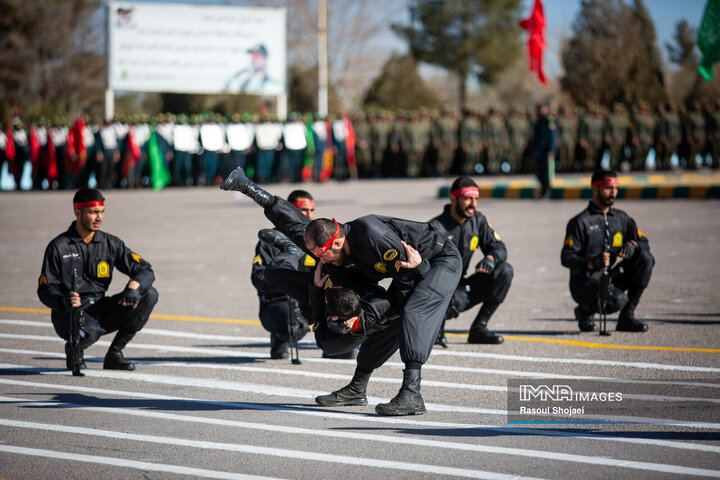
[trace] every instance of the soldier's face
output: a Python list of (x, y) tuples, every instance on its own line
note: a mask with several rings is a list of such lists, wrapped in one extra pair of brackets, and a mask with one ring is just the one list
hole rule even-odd
[(472, 218), (476, 210), (477, 204), (477, 198), (471, 197), (451, 197), (455, 199), (455, 211), (458, 217), (463, 218)]
[(86, 231), (94, 232), (99, 230), (104, 217), (104, 207), (91, 207), (93, 208), (74, 209), (77, 221)]
[[(315, 211), (315, 208), (310, 206), (304, 206), (303, 204), (303, 206), (299, 208), (300, 212), (308, 218), (308, 219), (313, 220)], [(304, 201), (308, 201), (310, 200), (303, 197), (301, 197), (297, 200), (301, 202)]]
[(604, 185), (606, 186), (593, 187), (594, 197), (597, 204), (605, 207), (609, 207), (614, 205), (617, 195), (618, 191), (618, 187), (615, 185)]
[[(334, 240), (332, 245), (326, 252), (319, 256), (320, 263), (325, 264), (329, 263), (330, 264), (340, 266), (345, 258), (345, 253), (343, 249), (345, 237)], [(314, 245), (306, 244), (307, 248), (312, 251), (315, 247)]]

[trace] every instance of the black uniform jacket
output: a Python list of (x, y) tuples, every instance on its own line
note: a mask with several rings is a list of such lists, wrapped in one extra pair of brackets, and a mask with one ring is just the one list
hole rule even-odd
[(461, 224), (454, 219), (450, 212), (451, 205), (447, 204), (444, 209), (443, 213), (432, 219), (430, 223), (438, 227), (447, 234), (447, 239), (453, 241), (458, 248), (462, 258), (464, 275), (466, 274), (472, 257), (479, 246), (484, 256), (492, 255), (496, 265), (505, 262), (507, 258), (507, 250), (504, 243), (483, 214), (476, 210), (473, 216)]
[(634, 220), (622, 210), (610, 208), (607, 217), (608, 228), (606, 233), (605, 217), (601, 209), (591, 200), (588, 207), (569, 221), (567, 225), (565, 239), (561, 254), (561, 261), (562, 265), (571, 269), (571, 277), (578, 275), (586, 276), (590, 273), (588, 269), (588, 262), (604, 253), (605, 244), (609, 247), (611, 266), (615, 261), (623, 244), (634, 239), (640, 248), (649, 249), (648, 239), (638, 228)]
[[(140, 284), (141, 290), (149, 287), (155, 278), (151, 265), (139, 255), (130, 250), (118, 237), (98, 230), (87, 245), (77, 232), (74, 221), (67, 231), (59, 235), (48, 244), (45, 253), (37, 291), (38, 296), (43, 303), (55, 311), (71, 311), (67, 301), (69, 292), (77, 290), (83, 300), (91, 298), (96, 300), (104, 296), (112, 280), (113, 272), (115, 268)], [(78, 281), (78, 289), (72, 288), (73, 269), (77, 271)]]
[[(403, 307), (405, 298), (419, 281), (425, 277), (431, 268), (429, 260), (442, 253), (446, 236), (435, 227), (425, 222), (419, 222), (378, 215), (367, 215), (342, 225), (351, 252), (343, 261), (342, 268), (360, 274), (372, 283), (376, 283), (385, 278), (392, 278), (393, 282), (388, 290), (391, 294), (394, 309)], [(265, 209), (265, 215), (278, 228), (306, 251), (304, 235), (309, 220), (296, 208), (283, 199), (276, 196), (274, 204)], [(414, 269), (407, 269), (400, 267), (399, 262), (408, 260), (402, 240), (416, 249), (422, 257), (422, 263)], [(332, 267), (329, 266), (331, 278), (335, 278)]]
[[(265, 279), (265, 270), (280, 252), (277, 248), (272, 247), (261, 241), (256, 245), (251, 272), (251, 282), (256, 289), (261, 301), (274, 301), (288, 298), (285, 294), (269, 285)], [(306, 254), (300, 259), (297, 271), (313, 271), (316, 265), (316, 259), (310, 255)]]

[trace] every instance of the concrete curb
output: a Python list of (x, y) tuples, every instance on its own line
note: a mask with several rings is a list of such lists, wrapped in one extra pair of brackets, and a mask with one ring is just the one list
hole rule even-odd
[[(624, 199), (720, 199), (720, 173), (693, 173), (673, 174), (662, 174), (620, 176), (620, 185), (617, 198)], [(485, 179), (476, 179), (478, 185), (481, 198), (518, 198), (531, 199), (536, 197), (540, 186), (535, 179), (527, 179), (504, 182), (496, 182)], [(589, 183), (589, 179), (584, 177), (557, 178), (552, 182), (550, 199), (592, 199), (592, 192)], [(438, 190), (438, 198), (447, 198), (449, 194), (449, 186), (441, 186)]]

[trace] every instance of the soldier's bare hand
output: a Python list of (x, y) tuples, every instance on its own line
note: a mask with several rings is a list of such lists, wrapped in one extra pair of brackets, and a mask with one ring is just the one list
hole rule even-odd
[(324, 275), (322, 273), (322, 263), (318, 263), (314, 272), (314, 285), (321, 289), (329, 277), (328, 273)]
[(80, 307), (82, 303), (81, 300), (79, 293), (75, 292), (70, 292), (69, 298), (69, 302), (71, 307), (74, 308)]
[(401, 242), (405, 249), (408, 261), (399, 261), (398, 264), (401, 268), (411, 269), (415, 268), (422, 263), (422, 258), (418, 251), (414, 248), (403, 241)]

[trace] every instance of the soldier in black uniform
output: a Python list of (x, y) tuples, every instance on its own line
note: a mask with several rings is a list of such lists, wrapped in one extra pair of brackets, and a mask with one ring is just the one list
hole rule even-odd
[[(72, 203), (76, 219), (65, 233), (59, 235), (49, 243), (46, 249), (37, 291), (38, 296), (43, 303), (52, 309), (51, 317), (56, 333), (65, 340), (69, 340), (72, 309), (89, 300), (93, 302), (84, 310), (84, 322), (79, 347), (82, 351), (98, 340), (99, 336), (118, 331), (104, 359), (104, 369), (135, 370), (135, 365), (125, 360), (122, 350), (134, 336), (145, 325), (158, 298), (158, 292), (151, 286), (155, 278), (150, 264), (142, 257), (128, 248), (121, 239), (100, 230), (105, 211), (103, 194), (95, 189), (85, 188), (76, 192)], [(112, 280), (114, 267), (131, 278), (123, 291), (113, 296), (104, 296)], [(71, 370), (70, 346), (66, 343), (67, 367)], [(73, 288), (73, 271), (77, 272), (78, 284), (77, 289)]]
[(311, 222), (287, 202), (271, 195), (246, 177), (242, 169), (238, 168), (220, 185), (223, 190), (237, 190), (247, 195), (265, 209), (265, 215), (296, 244), (302, 245), (324, 264), (328, 264), (365, 277), (371, 282), (390, 277), (393, 281), (389, 288), (391, 304), (403, 306), (400, 315), (400, 353), (405, 366), (403, 384), (399, 392), (389, 403), (376, 406), (376, 412), (383, 415), (408, 415), (424, 413), (425, 409), (420, 390), (420, 369), (429, 356), (454, 290), (460, 278), (462, 261), (455, 245), (445, 241), (445, 236), (429, 224), (376, 215), (368, 215), (342, 225), (331, 219), (316, 219)]
[[(315, 266), (315, 259), (308, 255), (304, 255), (297, 249), (298, 256), (285, 256), (278, 258), (282, 250), (263, 241), (259, 241), (256, 246), (251, 273), (251, 280), (253, 285), (257, 290), (260, 304), (259, 317), (262, 325), (270, 334), (270, 355), (272, 359), (287, 359), (289, 335), (288, 328), (288, 314), (296, 317), (297, 328), (293, 340), (297, 341), (309, 331), (307, 327), (308, 323), (297, 300), (288, 297), (285, 293), (274, 288), (266, 279), (266, 269), (277, 260), (276, 264), (294, 270), (312, 272)], [(315, 203), (311, 194), (303, 190), (293, 190), (287, 200), (309, 219), (313, 218), (315, 210)]]
[(638, 228), (634, 220), (624, 211), (613, 208), (618, 189), (618, 178), (616, 172), (609, 170), (599, 170), (593, 174), (591, 182), (593, 197), (587, 208), (569, 221), (561, 254), (562, 265), (570, 269), (570, 289), (572, 297), (578, 305), (574, 311), (581, 331), (592, 331), (597, 329), (592, 317), (599, 311), (600, 274), (603, 268), (612, 266), (619, 257), (624, 271), (613, 278), (613, 287), (605, 313), (620, 311), (616, 331), (643, 332), (649, 329), (647, 325), (635, 319), (634, 313), (642, 294), (649, 282), (655, 261), (650, 251), (648, 239)]
[[(460, 313), (469, 309), (482, 302), (481, 307), (469, 330), (468, 342), (474, 344), (499, 344), (503, 342), (502, 337), (487, 330), (487, 323), (497, 308), (504, 300), (510, 287), (514, 274), (512, 266), (507, 262), (507, 251), (504, 243), (483, 214), (476, 210), (479, 191), (477, 184), (469, 177), (462, 176), (456, 179), (450, 187), (450, 204), (445, 206), (442, 214), (432, 219), (430, 223), (436, 226), (458, 247), (463, 261), (463, 276), (467, 271), (472, 257), (479, 246), (484, 256), (476, 266), (473, 274), (461, 279), (444, 319), (456, 318)], [(436, 342), (446, 348), (447, 344), (444, 334), (444, 323)]]

